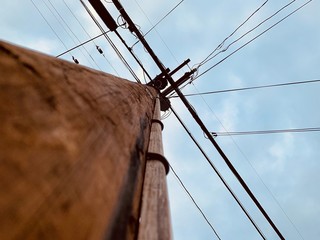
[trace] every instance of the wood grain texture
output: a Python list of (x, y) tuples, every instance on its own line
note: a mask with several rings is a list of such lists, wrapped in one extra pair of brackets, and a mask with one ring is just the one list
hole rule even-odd
[[(147, 161), (145, 177), (143, 186), (142, 203), (141, 216), (139, 230), (138, 240), (168, 240), (172, 239), (171, 219), (169, 205), (165, 166), (160, 159), (149, 159)], [(163, 157), (162, 131), (161, 126), (158, 122), (153, 122), (152, 125), (148, 150), (148, 153), (154, 153)], [(160, 120), (160, 112), (159, 99), (157, 99), (153, 119)]]
[(134, 239), (137, 232), (141, 194), (146, 153), (154, 104), (154, 90), (113, 76), (4, 43), (0, 42), (0, 170), (0, 239)]

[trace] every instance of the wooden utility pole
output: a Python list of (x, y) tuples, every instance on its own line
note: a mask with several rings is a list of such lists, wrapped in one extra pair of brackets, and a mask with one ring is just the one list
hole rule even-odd
[(148, 160), (147, 161), (146, 170), (143, 188), (142, 207), (138, 240), (168, 240), (172, 239), (170, 215), (168, 197), (166, 178), (166, 174), (169, 170), (169, 165), (163, 154), (163, 148), (161, 132), (163, 128), (163, 124), (160, 120), (160, 102), (158, 98), (157, 99), (154, 112), (147, 156)]
[[(154, 89), (71, 63), (44, 55), (5, 43), (0, 41), (0, 194), (0, 240), (16, 239), (136, 239), (139, 231), (142, 235), (145, 217), (141, 215), (141, 223), (139, 228), (140, 208), (144, 214), (145, 205), (149, 200), (145, 192), (142, 208), (141, 203), (143, 182), (148, 193), (148, 174), (154, 175), (155, 171), (162, 179), (161, 191), (166, 192), (164, 167), (156, 161), (149, 161), (146, 168), (146, 156), (152, 145), (152, 139), (148, 147), (150, 130), (158, 127), (159, 123), (152, 121), (156, 96)], [(161, 207), (167, 204), (167, 199), (152, 203)], [(159, 239), (170, 239), (165, 232)], [(147, 169), (154, 169), (152, 173)]]

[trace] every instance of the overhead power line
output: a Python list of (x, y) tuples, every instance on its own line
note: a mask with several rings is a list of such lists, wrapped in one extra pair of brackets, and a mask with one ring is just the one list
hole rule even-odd
[[(293, 82), (289, 82), (276, 84), (263, 85), (259, 86), (254, 86), (241, 88), (237, 88), (220, 90), (204, 92), (194, 93), (189, 94), (185, 94), (186, 97), (197, 96), (206, 95), (223, 93), (232, 92), (249, 90), (260, 89), (268, 88), (279, 87), (294, 85), (306, 84), (315, 83), (320, 83), (320, 79), (315, 79), (313, 80), (309, 80)], [(176, 98), (179, 96), (175, 95), (173, 95), (169, 97), (172, 98)]]
[[(296, 1), (297, 0), (292, 0), (292, 1), (288, 3), (282, 7), (274, 13), (262, 21), (254, 27), (246, 32), (236, 39), (229, 44), (224, 48), (215, 54), (213, 55), (214, 52), (213, 52), (203, 61), (202, 62), (200, 66), (199, 64), (199, 67), (208, 62), (220, 54), (227, 51), (230, 47), (239, 41), (247, 35), (252, 32), (266, 22), (288, 7)], [(264, 5), (266, 3), (265, 1)]]
[(37, 6), (33, 0), (30, 0), (33, 5), (44, 20), (50, 28), (54, 34), (58, 39), (64, 47), (66, 49), (68, 49), (66, 45), (62, 40), (54, 29), (46, 18), (42, 13), (40, 9)]
[(56, 56), (56, 58), (57, 58), (65, 54), (70, 52), (71, 51), (76, 49), (94, 40), (100, 37), (105, 35), (106, 34), (110, 32), (111, 31), (105, 31), (107, 32), (102, 32), (102, 33), (94, 37), (90, 38), (90, 39), (75, 46), (69, 49), (64, 52), (63, 52)]
[(185, 130), (189, 136), (195, 144), (207, 161), (211, 167), (217, 175), (223, 184), (227, 189), (237, 203), (241, 209), (245, 214), (254, 227), (262, 238), (266, 240), (266, 238), (260, 229), (247, 210), (233, 191), (222, 175), (213, 163), (209, 157), (202, 148), (198, 142), (187, 127), (175, 110), (171, 107), (172, 112)]
[[(226, 41), (230, 38), (246, 23), (258, 12), (267, 4), (268, 0), (267, 0), (263, 3), (243, 22), (228, 36), (208, 55), (203, 61), (198, 64), (198, 68), (213, 58), (212, 56), (215, 52), (223, 47)], [(214, 56), (216, 56), (215, 54)]]
[[(99, 49), (100, 48), (94, 41), (97, 37), (92, 38), (88, 31), (86, 29), (78, 18), (75, 14), (71, 9), (67, 2), (64, 0), (63, 1), (64, 5), (65, 5), (71, 14), (76, 20), (82, 29), (86, 34), (88, 36), (90, 40), (85, 42), (87, 43), (92, 41), (98, 51), (103, 57), (107, 62), (109, 65), (118, 76), (119, 76), (119, 74), (113, 65), (105, 55), (102, 50), (100, 52)], [(81, 46), (84, 44), (81, 44), (76, 47), (76, 48)], [(99, 35), (102, 36), (103, 34)], [(75, 49), (74, 47), (73, 49)]]
[(309, 0), (284, 17), (272, 25), (256, 36), (251, 39), (241, 46), (235, 50), (219, 61), (194, 78), (193, 80), (194, 80), (209, 72), (211, 70), (223, 62), (237, 52), (251, 43), (264, 34), (276, 26), (289, 17), (295, 13), (300, 10), (311, 2), (313, 1), (311, 0)]
[[(43, 1), (43, 2), (59, 24), (65, 32), (70, 38), (73, 42), (75, 44), (79, 43), (81, 42), (75, 33), (66, 21), (64, 17), (62, 16), (54, 5), (51, 1), (52, 0), (48, 0), (48, 4), (46, 1)], [(92, 61), (96, 66), (97, 68), (101, 70), (97, 63), (96, 62), (91, 55), (83, 45), (82, 49), (83, 48)], [(93, 67), (92, 63), (90, 61), (84, 53), (80, 47), (80, 51), (84, 57), (85, 58), (86, 58), (89, 64)], [(79, 64), (78, 60), (75, 60), (73, 56), (73, 60), (78, 64)]]
[(182, 181), (175, 171), (171, 165), (169, 165), (171, 170), (178, 181), (188, 196), (189, 196), (193, 203), (199, 211), (203, 217), (204, 219), (212, 230), (218, 239), (221, 240), (221, 239), (217, 232), (213, 226), (210, 222), (207, 217), (203, 211), (197, 203)]
[[(158, 29), (155, 29), (155, 26), (153, 26), (152, 29), (154, 29), (157, 34), (159, 38), (165, 46), (171, 55), (175, 60), (178, 64), (178, 62), (177, 58), (176, 58), (171, 50), (160, 34), (157, 30)], [(135, 0), (136, 4), (137, 4), (141, 11), (145, 16), (150, 24), (153, 25), (150, 19), (146, 13), (143, 9), (141, 5), (139, 4), (137, 0)], [(177, 6), (184, 1), (185, 0), (182, 0)], [(146, 35), (147, 34), (143, 35), (146, 36)]]
[[(182, 0), (177, 4), (164, 16), (155, 24), (143, 35), (145, 37), (146, 36), (156, 27), (166, 18), (179, 6), (183, 1), (184, 3), (184, 0)], [(137, 43), (141, 42), (139, 40), (135, 42), (132, 46), (133, 48)]]
[[(232, 141), (235, 145), (241, 154), (243, 156), (254, 171), (261, 182), (265, 187), (279, 207), (288, 220), (295, 229), (298, 234), (301, 238), (302, 239), (304, 239), (296, 226), (285, 211), (283, 207), (282, 207), (280, 203), (270, 189), (263, 180), (256, 169), (250, 161), (248, 157), (246, 155), (241, 149), (232, 136), (230, 136), (230, 137)], [(202, 99), (212, 113), (215, 118), (216, 118), (223, 128), (225, 132), (229, 132), (228, 131), (224, 125), (218, 117), (213, 110), (209, 105), (202, 95), (200, 95)], [(192, 84), (198, 93), (199, 92), (193, 82)]]
[(284, 239), (281, 233), (275, 224), (269, 216), (244, 180), (240, 175), (229, 159), (218, 144), (211, 135), (208, 129), (203, 122), (186, 98), (182, 93), (178, 87), (176, 87), (176, 84), (172, 77), (154, 52), (141, 33), (118, 0), (114, 0), (113, 2), (116, 7), (129, 26), (131, 30), (130, 31), (134, 32), (150, 55), (160, 70), (163, 75), (171, 85), (178, 95), (183, 103), (187, 108), (190, 113), (199, 126), (208, 137), (210, 141), (222, 158), (230, 170), (236, 178), (259, 210), (279, 237), (280, 239)]
[[(107, 34), (103, 34), (104, 38), (105, 37), (108, 42), (114, 50), (117, 55), (122, 62), (131, 74), (135, 80), (139, 83), (141, 83), (140, 79), (138, 77), (133, 70), (127, 61), (123, 56), (120, 51), (116, 46), (111, 39)], [(85, 9), (91, 18), (95, 23), (96, 25), (100, 30), (103, 33), (105, 32), (102, 26), (101, 25), (94, 16), (91, 11), (87, 6), (82, 0), (80, 0), (80, 1), (82, 5)]]
[(213, 137), (222, 136), (241, 135), (255, 135), (268, 134), (287, 133), (293, 133), (312, 132), (318, 132), (320, 131), (320, 127), (316, 127), (314, 128), (298, 128), (286, 129), (268, 130), (263, 130), (247, 131), (243, 131), (225, 132), (212, 132)]

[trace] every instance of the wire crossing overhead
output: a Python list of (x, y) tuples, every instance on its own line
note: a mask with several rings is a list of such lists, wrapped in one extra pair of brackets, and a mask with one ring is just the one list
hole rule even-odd
[(288, 133), (299, 133), (314, 132), (318, 132), (320, 131), (320, 127), (315, 127), (317, 128), (299, 128), (287, 129), (269, 130), (262, 130), (248, 131), (244, 131), (226, 132), (211, 132), (211, 134), (215, 137), (222, 136), (241, 135), (256, 135), (269, 134)]
[(239, 206), (244, 213), (262, 238), (262, 239), (266, 239), (266, 238), (257, 224), (244, 206), (240, 200), (231, 188), (217, 168), (213, 163), (209, 157), (192, 134), (187, 127), (180, 117), (172, 107), (171, 108), (172, 112), (185, 130), (191, 139), (195, 144), (200, 151), (211, 167), (215, 172), (223, 184), (232, 196)]
[[(145, 37), (151, 31), (173, 11), (185, 1), (179, 0), (173, 9), (154, 25), (149, 21), (153, 27), (145, 34), (142, 33), (139, 26), (133, 22), (122, 5), (121, 0), (89, 0), (85, 3), (81, 0), (80, 1), (102, 33), (92, 38), (78, 19), (78, 21), (88, 36), (88, 40), (84, 42), (74, 42), (76, 46), (69, 49), (67, 47), (55, 30), (46, 19), (46, 14), (42, 14), (32, 0), (30, 0), (38, 10), (53, 32), (64, 46), (65, 51), (56, 57), (59, 57), (65, 54), (70, 54), (74, 62), (78, 64), (83, 62), (81, 58), (73, 56), (70, 52), (85, 45), (90, 42), (95, 45), (94, 51), (97, 51), (104, 56), (103, 48), (93, 42), (95, 39), (104, 36), (124, 64), (138, 83), (142, 83), (136, 73), (136, 69), (132, 67), (122, 54), (122, 49), (114, 43), (120, 42), (124, 45), (141, 68), (144, 79), (146, 84), (154, 87), (158, 90), (162, 104), (165, 108), (160, 110), (165, 110), (170, 109), (170, 98), (180, 98), (204, 134), (220, 155), (230, 170), (273, 229), (281, 240), (285, 238), (269, 216), (242, 177), (216, 141), (218, 136), (231, 136), (254, 135), (288, 133), (320, 132), (320, 127), (309, 128), (276, 129), (266, 130), (236, 131), (228, 132), (225, 128), (223, 132), (210, 132), (196, 111), (186, 97), (198, 96), (222, 93), (287, 86), (314, 83), (320, 83), (320, 79), (304, 81), (272, 84), (211, 91), (207, 89), (203, 92), (183, 94), (181, 90), (190, 83), (206, 73), (246, 46), (312, 1), (313, 0), (304, 0), (305, 3), (284, 17), (274, 24), (262, 32), (258, 32), (246, 40), (243, 45), (238, 41), (248, 34), (252, 32), (281, 11), (293, 3), (300, 4), (295, 0), (291, 0), (279, 10), (252, 28), (247, 30), (243, 30), (244, 34), (238, 34), (238, 30), (241, 28), (263, 8), (268, 4), (269, 0), (264, 0), (260, 3), (258, 8), (254, 7), (254, 12), (247, 18), (230, 34), (215, 48), (209, 49), (208, 53), (192, 68), (189, 67), (189, 59), (182, 63), (173, 70), (171, 70), (163, 64), (150, 46)], [(237, 197), (228, 186), (226, 182), (208, 157), (204, 152), (180, 119), (179, 122), (183, 126), (209, 163), (212, 169), (216, 172), (248, 218), (262, 238), (266, 239), (265, 235)], [(160, 71), (153, 75), (148, 73), (148, 70), (134, 52), (133, 48), (137, 43), (147, 51)], [(229, 54), (218, 59), (201, 72), (201, 67), (205, 65), (219, 54), (225, 52)], [(126, 35), (121, 34), (128, 29), (134, 37), (135, 35), (134, 44), (127, 44)], [(176, 73), (186, 66), (187, 64), (190, 71), (183, 74), (176, 78)], [(120, 13), (118, 18), (113, 17), (114, 12), (107, 9), (115, 6)], [(116, 36), (121, 40), (113, 42), (110, 37)], [(69, 29), (77, 39), (76, 33), (75, 29)], [(143, 13), (148, 17), (144, 12), (138, 1), (135, 1), (138, 5)], [(100, 17), (102, 21), (97, 21), (96, 16)], [(55, 9), (50, 0), (48, 0), (51, 6)], [(92, 9), (97, 12), (92, 15)], [(88, 8), (88, 1), (92, 5)], [(173, 113), (179, 118), (171, 107)], [(262, 228), (267, 233), (268, 229)], [(231, 46), (238, 49), (231, 49)], [(130, 61), (136, 66), (135, 62)], [(236, 43), (240, 45), (239, 49)], [(111, 30), (106, 31), (107, 28)], [(69, 9), (72, 14), (74, 13)]]
[[(143, 35), (145, 37), (156, 27), (167, 17), (183, 2), (185, 1), (183, 0), (182, 0), (178, 3), (165, 15), (157, 22)], [(132, 46), (133, 48), (138, 42), (139, 44), (139, 40), (135, 42)]]
[(159, 68), (164, 79), (168, 81), (173, 89), (178, 95), (194, 119), (198, 124), (203, 131), (208, 137), (210, 141), (216, 149), (223, 159), (231, 171), (244, 189), (255, 204), (262, 214), (279, 237), (281, 239), (285, 239), (279, 230), (266, 212), (262, 206), (243, 179), (237, 171), (231, 162), (214, 139), (205, 125), (195, 111), (186, 98), (179, 89), (176, 83), (173, 79), (168, 70), (162, 63), (158, 58), (144, 38), (143, 36), (131, 19), (121, 4), (118, 0), (113, 0), (113, 2), (116, 7), (125, 21), (127, 22), (129, 30), (136, 35), (158, 67)]
[[(255, 86), (240, 88), (229, 89), (213, 91), (203, 92), (197, 93), (185, 94), (186, 97), (197, 96), (206, 95), (223, 93), (232, 92), (249, 90), (260, 89), (277, 87), (281, 87), (293, 85), (307, 84), (314, 83), (320, 83), (320, 79), (317, 79), (313, 80), (309, 80), (303, 81), (291, 82), (275, 84), (263, 85), (259, 86)], [(176, 98), (179, 96), (175, 95), (173, 95), (168, 98)]]
[(242, 27), (257, 13), (266, 5), (269, 0), (267, 0), (263, 3), (243, 22), (228, 36), (208, 55), (205, 59), (198, 64), (197, 63), (197, 68), (199, 68), (200, 67), (220, 53), (221, 53), (225, 51), (229, 48), (230, 45), (228, 45), (228, 47), (222, 50), (216, 54), (214, 56), (214, 53), (223, 47), (228, 39), (230, 38)]
[[(220, 60), (216, 63), (211, 66), (198, 75), (192, 80), (194, 80), (198, 78), (207, 73), (217, 66), (219, 65), (234, 54), (236, 53), (263, 35), (282, 22), (312, 2), (312, 0), (309, 0), (301, 5), (281, 19), (263, 31), (236, 49), (225, 57)], [(198, 66), (197, 70), (199, 68)]]
[(216, 149), (223, 159), (229, 168), (236, 178), (255, 204), (265, 218), (274, 230), (280, 239), (285, 239), (279, 230), (264, 209), (260, 203), (256, 198), (248, 186), (225, 154), (220, 147), (216, 142), (205, 125), (195, 111), (186, 98), (179, 89), (176, 83), (173, 79), (169, 72), (158, 58), (135, 25), (121, 4), (118, 0), (113, 0), (113, 2), (116, 7), (125, 21), (126, 21), (128, 25), (128, 29), (134, 33), (139, 39), (158, 67), (160, 69), (161, 73), (166, 80), (170, 83), (172, 88), (178, 95), (194, 119), (198, 124), (203, 131), (208, 137), (210, 141)]
[(188, 190), (184, 184), (181, 179), (177, 174), (176, 172), (170, 164), (170, 168), (176, 178), (179, 183), (191, 200), (203, 217), (204, 219), (210, 227), (218, 239), (221, 240), (220, 236), (219, 235), (213, 226), (210, 222), (207, 217), (203, 211), (197, 203), (194, 198)]

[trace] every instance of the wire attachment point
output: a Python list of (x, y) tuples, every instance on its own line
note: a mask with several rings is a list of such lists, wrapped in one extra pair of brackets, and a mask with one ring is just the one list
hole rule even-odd
[(73, 55), (72, 57), (73, 61), (77, 64), (79, 64), (79, 62)]

